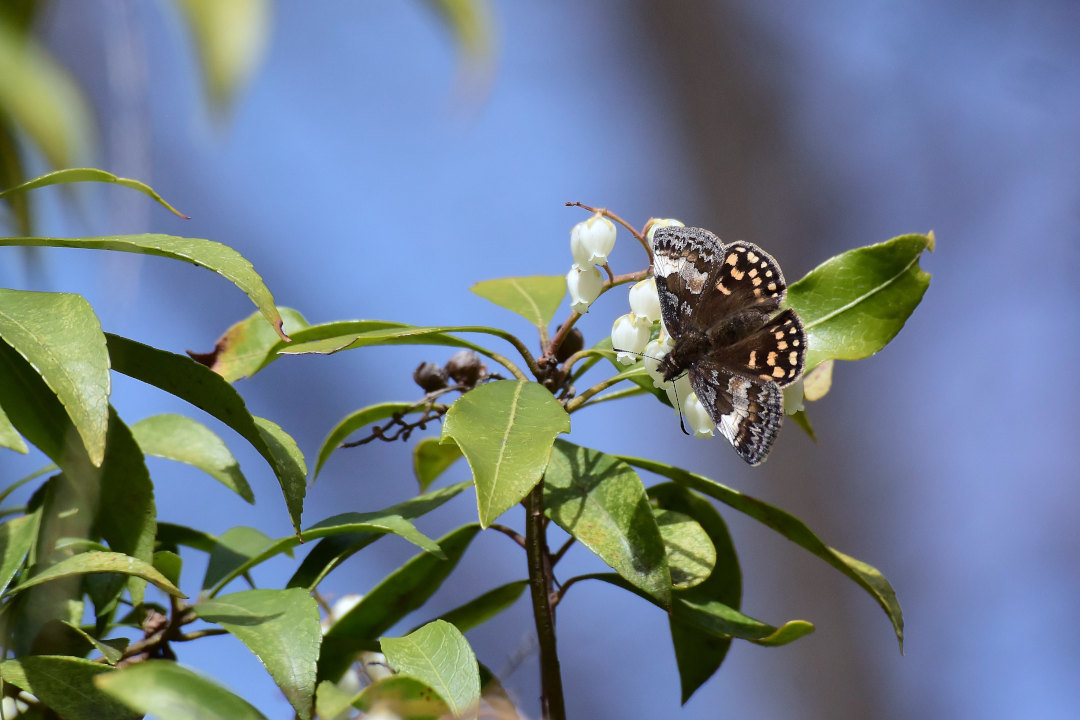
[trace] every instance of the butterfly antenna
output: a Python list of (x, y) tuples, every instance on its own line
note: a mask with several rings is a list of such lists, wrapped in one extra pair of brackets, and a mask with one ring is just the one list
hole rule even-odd
[(676, 410), (678, 411), (680, 422), (680, 428), (685, 435), (691, 435), (685, 427), (684, 419), (684, 415), (681, 410), (681, 403), (679, 397), (676, 383), (672, 380), (671, 384), (675, 395), (676, 403)]

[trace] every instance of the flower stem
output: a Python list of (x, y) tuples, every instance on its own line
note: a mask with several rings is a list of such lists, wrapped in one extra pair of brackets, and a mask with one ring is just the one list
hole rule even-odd
[(543, 509), (543, 479), (526, 497), (526, 547), (528, 558), (529, 579), (541, 665), (541, 704), (543, 720), (565, 720), (566, 716), (559, 661), (556, 648), (555, 613), (552, 601), (553, 572), (551, 555), (547, 545)]

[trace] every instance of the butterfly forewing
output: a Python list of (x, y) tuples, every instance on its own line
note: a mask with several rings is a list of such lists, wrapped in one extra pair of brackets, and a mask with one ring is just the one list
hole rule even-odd
[(675, 345), (660, 367), (667, 380), (687, 371), (692, 388), (722, 433), (745, 461), (754, 466), (765, 460), (783, 418), (782, 387), (794, 382), (802, 372), (806, 349), (805, 331), (796, 312), (790, 308), (772, 317), (783, 301), (787, 285), (777, 262), (754, 244), (740, 241), (725, 246), (714, 234), (701, 228), (669, 227), (659, 228), (653, 235), (654, 267), (664, 323)]

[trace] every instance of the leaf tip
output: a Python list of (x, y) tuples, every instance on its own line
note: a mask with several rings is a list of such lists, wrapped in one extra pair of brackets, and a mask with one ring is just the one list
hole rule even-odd
[(927, 244), (927, 248), (930, 252), (934, 252), (936, 244), (936, 239), (934, 231), (932, 229), (927, 232), (926, 236), (928, 240)]

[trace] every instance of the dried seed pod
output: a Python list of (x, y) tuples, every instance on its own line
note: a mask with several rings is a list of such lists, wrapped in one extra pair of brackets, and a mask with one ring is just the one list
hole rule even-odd
[(414, 381), (427, 393), (433, 392), (447, 387), (447, 374), (445, 370), (434, 363), (430, 362), (423, 362), (415, 370), (413, 376)]
[(476, 384), (486, 372), (486, 367), (475, 352), (467, 350), (461, 350), (449, 359), (445, 367), (446, 372), (456, 383), (470, 387)]

